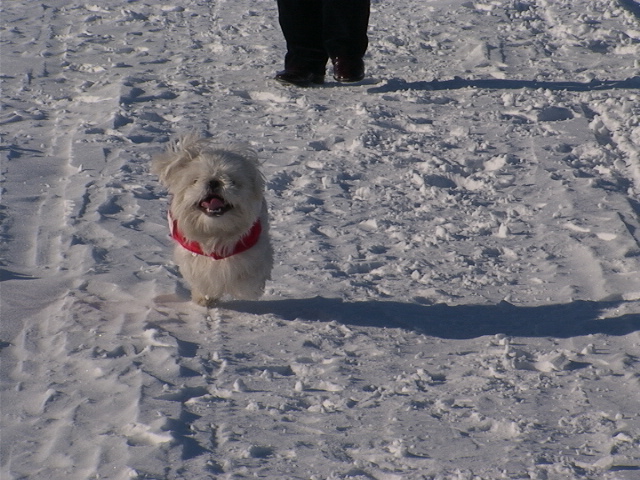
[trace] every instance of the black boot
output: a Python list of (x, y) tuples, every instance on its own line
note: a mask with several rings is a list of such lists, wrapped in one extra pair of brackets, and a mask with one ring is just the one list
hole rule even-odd
[(289, 69), (286, 69), (277, 73), (274, 78), (280, 83), (293, 85), (301, 87), (307, 87), (314, 84), (319, 85), (324, 83), (324, 73), (320, 74), (313, 73), (309, 71)]
[(334, 79), (339, 82), (358, 82), (364, 79), (365, 75), (365, 70), (363, 58), (343, 57), (337, 57), (332, 59), (334, 69), (333, 72)]

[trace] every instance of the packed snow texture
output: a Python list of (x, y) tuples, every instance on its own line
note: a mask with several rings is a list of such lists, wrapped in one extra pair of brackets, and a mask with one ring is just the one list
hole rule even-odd
[[(1, 476), (3, 480), (172, 479), (398, 480), (545, 479), (630, 480), (640, 478), (640, 5), (637, 0), (373, 0), (366, 82), (345, 86), (330, 80), (321, 88), (285, 88), (271, 79), (282, 64), (284, 45), (274, 0), (101, 1), (7, 0), (1, 4), (2, 304), (2, 381)], [(149, 159), (178, 134), (193, 131), (227, 142), (248, 141), (260, 154), (266, 179), (277, 267), (262, 301), (226, 301), (210, 310), (193, 305), (172, 259), (166, 222), (167, 194), (149, 172)]]

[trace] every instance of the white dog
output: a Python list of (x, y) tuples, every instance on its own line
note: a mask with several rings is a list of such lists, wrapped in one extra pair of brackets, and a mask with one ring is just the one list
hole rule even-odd
[(166, 152), (153, 158), (152, 172), (157, 174), (172, 196), (169, 212), (169, 224), (172, 237), (176, 240), (175, 259), (183, 276), (192, 288), (192, 301), (204, 306), (211, 306), (226, 293), (237, 299), (256, 299), (263, 293), (266, 280), (270, 278), (273, 261), (273, 255), (268, 234), (269, 227), (266, 203), (264, 199), (264, 178), (260, 172), (256, 153), (245, 145), (219, 146), (194, 135), (187, 135), (170, 144)]

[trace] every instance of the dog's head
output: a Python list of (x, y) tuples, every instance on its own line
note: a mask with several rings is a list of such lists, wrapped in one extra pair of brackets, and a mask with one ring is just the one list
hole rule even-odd
[(249, 228), (260, 214), (263, 201), (264, 179), (258, 168), (259, 164), (256, 153), (247, 146), (242, 145), (220, 146), (203, 139), (190, 135), (171, 143), (166, 152), (155, 157), (152, 164), (152, 172), (158, 175), (173, 197), (171, 204), (172, 214), (186, 235), (196, 241), (213, 236), (241, 234)]

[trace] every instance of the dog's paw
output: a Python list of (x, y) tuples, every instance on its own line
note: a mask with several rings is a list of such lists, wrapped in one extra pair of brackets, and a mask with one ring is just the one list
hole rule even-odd
[(192, 292), (192, 301), (197, 304), (206, 308), (210, 308), (216, 305), (219, 299), (218, 298), (214, 298), (208, 295), (204, 295), (197, 292)]

